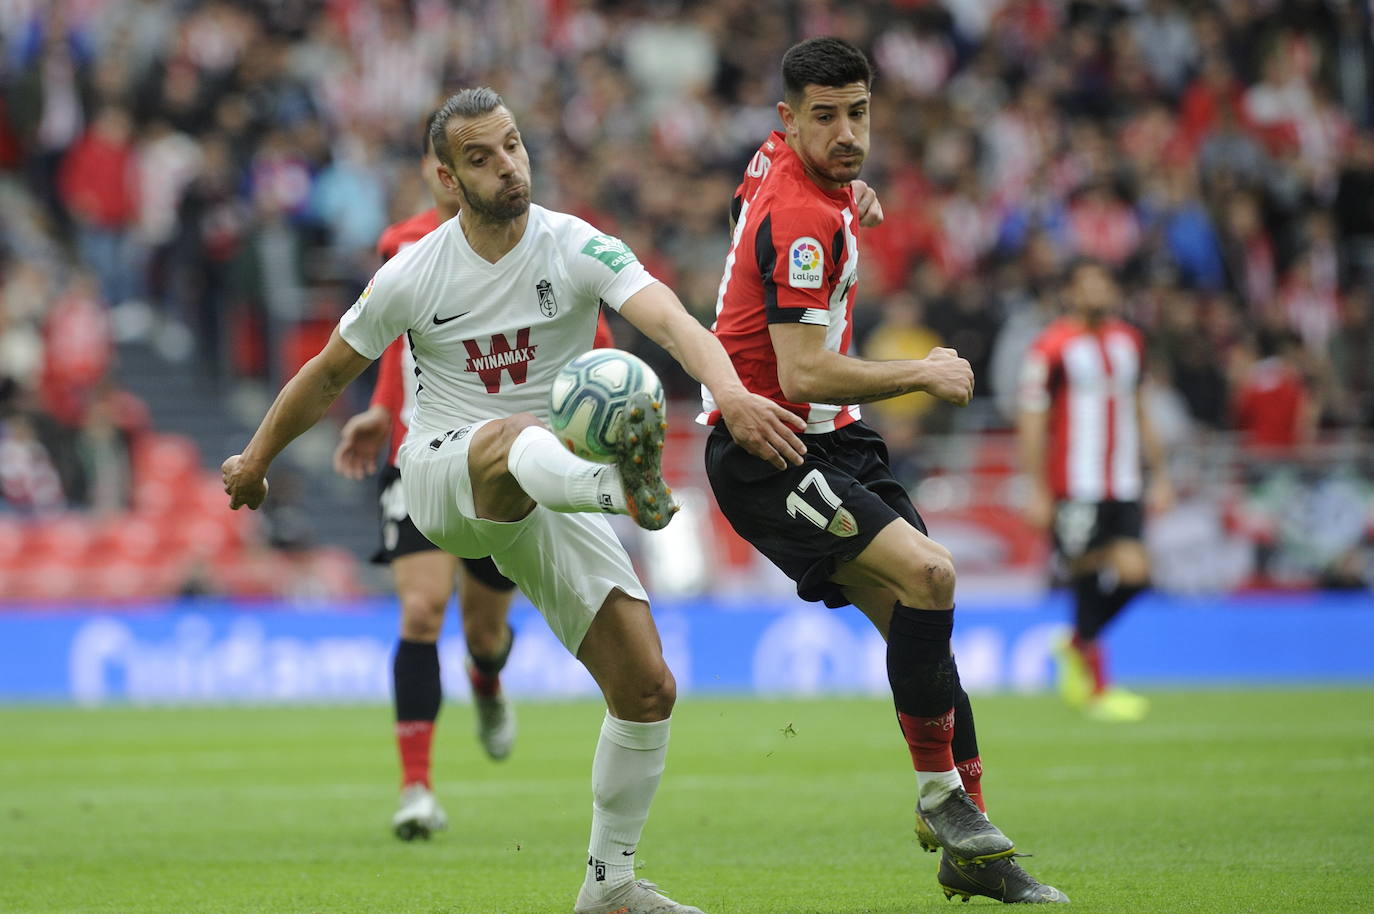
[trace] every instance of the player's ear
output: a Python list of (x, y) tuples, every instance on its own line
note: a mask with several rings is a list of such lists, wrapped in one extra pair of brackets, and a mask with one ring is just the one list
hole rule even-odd
[(777, 108), (785, 133), (789, 136), (794, 136), (797, 131), (797, 119), (795, 113), (786, 100), (777, 102)]
[(461, 186), (456, 177), (449, 168), (440, 160), (436, 156), (435, 161), (436, 163), (435, 168), (440, 182), (445, 189), (453, 194), (461, 196)]

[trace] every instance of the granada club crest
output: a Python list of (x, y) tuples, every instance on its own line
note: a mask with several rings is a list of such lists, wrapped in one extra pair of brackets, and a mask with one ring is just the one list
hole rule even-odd
[(551, 283), (546, 279), (537, 282), (536, 289), (538, 295), (540, 312), (550, 319), (556, 315), (558, 307)]

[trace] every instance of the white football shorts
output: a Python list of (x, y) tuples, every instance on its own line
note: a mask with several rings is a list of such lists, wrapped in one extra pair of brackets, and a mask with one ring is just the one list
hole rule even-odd
[(630, 596), (647, 602), (649, 597), (637, 577), (628, 556), (604, 515), (585, 513), (559, 513), (540, 506), (517, 522), (497, 522), (476, 517), (468, 460), (469, 442), (486, 420), (433, 437), (409, 435), (398, 456), (406, 502), (414, 525), (436, 546), (460, 558), (491, 557), (501, 572), (515, 582), (540, 612), (556, 636), (574, 656), (590, 624), (611, 590), (617, 587)]

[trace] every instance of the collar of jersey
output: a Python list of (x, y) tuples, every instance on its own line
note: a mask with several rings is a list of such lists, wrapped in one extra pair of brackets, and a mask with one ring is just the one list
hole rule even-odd
[(526, 247), (534, 228), (535, 212), (538, 207), (531, 203), (525, 229), (521, 237), (514, 246), (495, 262), (490, 262), (475, 252), (463, 231), (457, 215), (449, 221), (453, 224), (453, 230), (457, 236), (457, 245), (463, 257), (473, 263), (490, 270), (498, 269), (512, 257)]

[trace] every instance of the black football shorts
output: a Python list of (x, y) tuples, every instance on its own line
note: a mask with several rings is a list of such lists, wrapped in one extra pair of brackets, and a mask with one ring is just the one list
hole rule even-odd
[(1056, 503), (1053, 524), (1053, 543), (1058, 557), (1065, 562), (1073, 562), (1086, 553), (1119, 539), (1140, 540), (1143, 534), (1143, 513), (1140, 501), (1090, 501), (1064, 500)]
[[(400, 557), (439, 548), (423, 535), (413, 523), (406, 509), (399, 468), (388, 465), (379, 476), (379, 499), (381, 526), (381, 545), (370, 561), (377, 564), (387, 564)], [(501, 574), (490, 557), (473, 559), (462, 558), (465, 572), (495, 590), (508, 591), (516, 587), (515, 583)]]
[(839, 586), (829, 581), (838, 564), (855, 558), (884, 527), (900, 517), (925, 534), (926, 527), (904, 487), (893, 477), (888, 464), (888, 450), (880, 434), (860, 421), (833, 432), (802, 436), (808, 450), (802, 465), (779, 470), (737, 446), (722, 423), (717, 425), (706, 443), (706, 470), (718, 505), (735, 530), (797, 583), (799, 597), (835, 608), (850, 603)]

